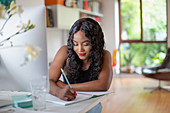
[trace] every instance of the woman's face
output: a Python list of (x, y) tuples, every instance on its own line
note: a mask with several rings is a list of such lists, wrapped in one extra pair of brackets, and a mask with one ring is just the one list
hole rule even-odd
[(75, 33), (73, 39), (73, 49), (79, 57), (81, 60), (88, 60), (90, 53), (91, 48), (91, 44), (90, 40), (86, 37), (84, 32), (80, 31), (79, 31)]

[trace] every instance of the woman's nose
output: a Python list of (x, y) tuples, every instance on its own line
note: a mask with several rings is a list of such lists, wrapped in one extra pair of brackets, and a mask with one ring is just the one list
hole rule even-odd
[(82, 45), (79, 45), (79, 52), (85, 51), (84, 50), (84, 49)]

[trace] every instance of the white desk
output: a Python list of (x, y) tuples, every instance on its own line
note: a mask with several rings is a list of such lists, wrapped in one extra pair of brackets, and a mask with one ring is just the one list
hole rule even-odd
[[(46, 113), (50, 112), (61, 113), (84, 113), (89, 111), (89, 113), (95, 112), (92, 110), (96, 109), (100, 111), (102, 108), (101, 104), (99, 102), (101, 101), (99, 101), (101, 97), (96, 97), (98, 98), (94, 98), (89, 100), (74, 104), (66, 106), (59, 105), (51, 103), (46, 102), (46, 111), (45, 109), (44, 113), (46, 112)], [(21, 109), (17, 109), (12, 107), (12, 105), (7, 106), (2, 108), (0, 108), (0, 113), (24, 113), (22, 112), (27, 113), (38, 113), (38, 111), (33, 111), (33, 108)], [(4, 99), (9, 100), (11, 99), (11, 96), (21, 94), (27, 94), (23, 92), (10, 92), (0, 91), (0, 99)]]

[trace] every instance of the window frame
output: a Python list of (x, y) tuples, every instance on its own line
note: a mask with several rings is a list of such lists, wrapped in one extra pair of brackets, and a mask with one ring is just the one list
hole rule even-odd
[(167, 31), (167, 37), (165, 41), (144, 41), (143, 38), (143, 27), (142, 12), (142, 0), (138, 0), (140, 1), (140, 16), (141, 22), (140, 20), (141, 28), (141, 35), (140, 40), (122, 40), (121, 38), (122, 32), (122, 28), (121, 17), (122, 19), (121, 14), (121, 0), (118, 0), (119, 12), (119, 38), (120, 44), (123, 43), (166, 43), (168, 47), (167, 41), (168, 43), (168, 4), (167, 0), (166, 1), (166, 12), (167, 16), (166, 14), (167, 19), (167, 23), (166, 27)]

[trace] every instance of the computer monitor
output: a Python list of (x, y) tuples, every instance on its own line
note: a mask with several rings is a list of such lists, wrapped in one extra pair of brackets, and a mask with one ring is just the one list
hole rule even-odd
[[(14, 91), (30, 91), (30, 87), (29, 83), (31, 78), (38, 76), (46, 75), (48, 79), (48, 71), (47, 54), (46, 33), (46, 10), (44, 5), (40, 5), (36, 6), (22, 7), (24, 11), (22, 15), (21, 16), (22, 21), (25, 23), (30, 19), (33, 24), (35, 25), (35, 28), (29, 31), (22, 34), (20, 34), (16, 36), (11, 40), (13, 43), (14, 47), (6, 48), (0, 47), (0, 88), (1, 92), (2, 90), (9, 91), (7, 90)], [(41, 49), (39, 57), (34, 61), (29, 61), (26, 65), (22, 66), (21, 65), (24, 61), (25, 48), (24, 47), (25, 44), (31, 44), (40, 47)], [(4, 28), (3, 32), (4, 34), (3, 38), (7, 37), (8, 36), (17, 30), (16, 26), (20, 24), (20, 19), (18, 15), (14, 15), (6, 25)], [(0, 20), (0, 27), (2, 24), (2, 20)]]

